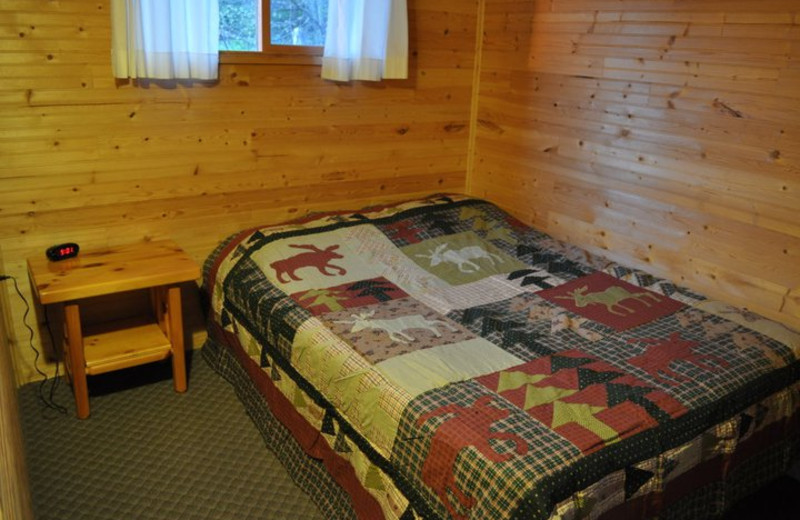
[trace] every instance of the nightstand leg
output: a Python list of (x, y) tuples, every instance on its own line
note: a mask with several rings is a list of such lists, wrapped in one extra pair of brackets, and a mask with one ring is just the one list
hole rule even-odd
[(176, 392), (185, 392), (187, 388), (184, 344), (183, 337), (182, 311), (181, 306), (181, 292), (179, 286), (173, 286), (168, 288), (167, 301), (167, 317), (169, 325), (169, 339), (172, 346), (172, 357), (173, 379), (174, 388)]
[(69, 303), (64, 306), (65, 319), (67, 338), (67, 353), (71, 371), (73, 390), (77, 413), (77, 417), (81, 419), (87, 418), (90, 412), (89, 408), (88, 387), (86, 377), (85, 364), (85, 360), (83, 348), (83, 341), (78, 304), (73, 303)]

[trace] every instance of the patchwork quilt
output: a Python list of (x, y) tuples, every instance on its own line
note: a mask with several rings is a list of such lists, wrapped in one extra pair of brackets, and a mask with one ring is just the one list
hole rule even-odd
[[(800, 335), (784, 326), (705, 298), (669, 282), (588, 254), (526, 226), (486, 201), (453, 195), (436, 195), (425, 199), (360, 211), (319, 214), (284, 224), (243, 231), (223, 242), (206, 263), (205, 274), (214, 323), (253, 368), (316, 433), (302, 441), (312, 449), (321, 446), (345, 463), (366, 499), (355, 500), (355, 511), (366, 519), (378, 512), (387, 518), (586, 518), (602, 515), (649, 518), (706, 484), (724, 480), (745, 458), (779, 446), (776, 465), (785, 468), (796, 454), (800, 400)], [(731, 505), (716, 493), (713, 514)]]

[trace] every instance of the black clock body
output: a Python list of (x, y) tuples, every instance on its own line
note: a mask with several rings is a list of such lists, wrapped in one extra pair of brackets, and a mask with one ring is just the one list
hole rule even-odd
[(51, 247), (46, 250), (46, 257), (52, 261), (58, 261), (63, 260), (77, 256), (79, 249), (79, 245), (76, 243), (63, 243)]

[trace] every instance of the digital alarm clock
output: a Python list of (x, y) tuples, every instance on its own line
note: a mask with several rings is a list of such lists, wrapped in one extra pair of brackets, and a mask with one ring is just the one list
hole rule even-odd
[(63, 243), (51, 247), (46, 250), (46, 257), (52, 261), (58, 261), (63, 260), (77, 256), (79, 249), (79, 245), (76, 243)]

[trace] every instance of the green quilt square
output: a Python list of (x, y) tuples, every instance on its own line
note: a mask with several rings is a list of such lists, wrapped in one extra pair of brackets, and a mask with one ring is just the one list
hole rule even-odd
[(451, 285), (460, 285), (477, 281), (490, 276), (508, 273), (525, 268), (525, 264), (510, 256), (472, 232), (463, 232), (430, 239), (404, 247), (401, 250), (420, 267), (442, 279)]

